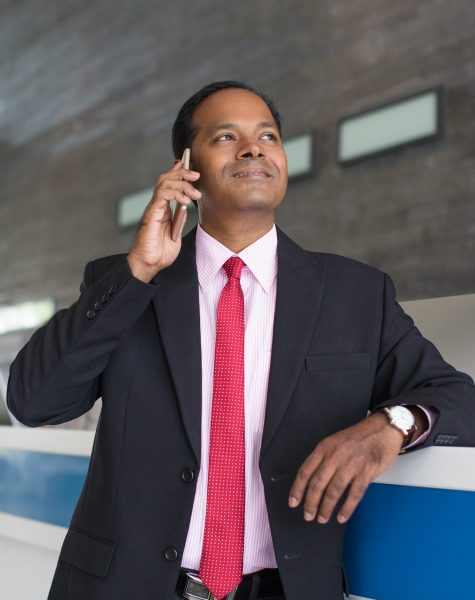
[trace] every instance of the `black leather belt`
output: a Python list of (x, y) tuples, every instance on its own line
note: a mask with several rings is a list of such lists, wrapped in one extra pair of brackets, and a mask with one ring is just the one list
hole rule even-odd
[[(242, 580), (237, 589), (227, 596), (227, 600), (242, 600), (247, 599), (252, 591), (255, 598), (263, 598), (274, 596), (283, 595), (283, 589), (280, 577), (277, 569), (265, 569), (252, 574), (244, 575)], [(209, 591), (203, 583), (201, 583), (196, 573), (184, 570), (180, 570), (176, 591), (185, 598), (192, 600), (214, 600), (214, 596)]]

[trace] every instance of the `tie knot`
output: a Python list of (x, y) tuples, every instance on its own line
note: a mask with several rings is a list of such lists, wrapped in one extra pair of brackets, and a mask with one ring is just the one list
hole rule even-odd
[(224, 263), (223, 267), (229, 279), (233, 277), (240, 279), (241, 271), (244, 266), (244, 262), (237, 256), (233, 256)]

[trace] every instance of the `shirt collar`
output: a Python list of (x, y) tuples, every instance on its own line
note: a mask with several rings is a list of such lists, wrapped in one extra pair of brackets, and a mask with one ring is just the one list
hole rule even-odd
[(239, 256), (262, 287), (265, 293), (268, 293), (277, 275), (277, 234), (275, 225), (263, 236), (237, 254), (237, 255), (210, 235), (198, 224), (196, 234), (196, 260), (199, 284), (204, 292), (225, 262), (232, 256)]

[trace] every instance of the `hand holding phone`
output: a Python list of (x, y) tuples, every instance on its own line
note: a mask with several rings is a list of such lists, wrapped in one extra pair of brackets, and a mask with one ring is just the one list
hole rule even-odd
[[(176, 161), (172, 168), (158, 177), (152, 198), (145, 210), (139, 227), (137, 231), (127, 258), (133, 275), (144, 282), (149, 282), (159, 271), (173, 263), (180, 251), (181, 245), (181, 235), (187, 218), (186, 207), (192, 199), (198, 201), (201, 197), (201, 193), (194, 185), (201, 175), (197, 172), (190, 170), (190, 149), (186, 148), (181, 161)], [(176, 209), (172, 216), (171, 201), (176, 201)]]

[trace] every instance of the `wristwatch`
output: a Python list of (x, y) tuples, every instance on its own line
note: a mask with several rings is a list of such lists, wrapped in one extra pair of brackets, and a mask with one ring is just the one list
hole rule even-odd
[(385, 407), (381, 410), (386, 414), (390, 425), (403, 433), (404, 437), (404, 444), (406, 444), (417, 430), (414, 414), (409, 409), (404, 406), (392, 406), (390, 407)]

